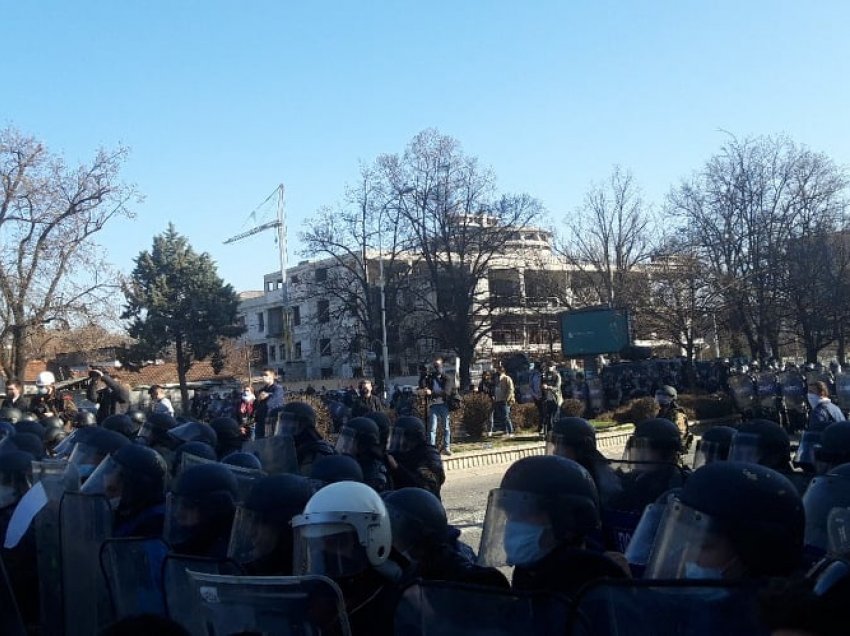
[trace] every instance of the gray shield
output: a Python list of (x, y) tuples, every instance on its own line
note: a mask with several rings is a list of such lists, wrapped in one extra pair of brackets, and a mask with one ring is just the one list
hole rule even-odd
[(738, 636), (770, 633), (763, 625), (759, 624), (757, 613), (751, 609), (757, 606), (755, 586), (750, 587), (705, 581), (601, 581), (586, 587), (575, 604), (571, 617), (571, 624), (565, 633), (583, 636), (592, 635), (642, 636), (647, 633), (656, 636), (678, 636), (684, 634), (699, 636), (722, 634), (726, 636)]
[(234, 561), (168, 554), (163, 562), (162, 581), (165, 599), (165, 608), (167, 616), (180, 624), (192, 634), (206, 634), (200, 601), (194, 591), (188, 571), (218, 574), (237, 575), (243, 573)]
[(805, 413), (806, 388), (802, 376), (797, 372), (783, 372), (778, 375), (778, 379), (781, 387), (782, 397), (784, 407), (790, 412)]
[(840, 373), (835, 376), (836, 400), (840, 408), (845, 411), (850, 410), (850, 373)]
[(350, 633), (342, 595), (336, 584), (328, 578), (317, 576), (289, 577), (244, 577), (217, 575), (198, 572), (189, 572), (196, 597), (201, 604), (207, 633), (212, 636), (248, 632), (288, 636), (331, 633), (345, 635)]
[(62, 633), (64, 629), (62, 571), (59, 513), (61, 499), (66, 491), (73, 492), (79, 489), (79, 477), (75, 466), (69, 465), (66, 461), (50, 460), (32, 462), (33, 482), (42, 484), (48, 499), (47, 504), (36, 516), (33, 522), (36, 540), (36, 551), (39, 585), (39, 602), (40, 624), (45, 634)]
[(107, 585), (98, 565), (101, 544), (112, 535), (112, 511), (105, 497), (66, 492), (61, 501), (59, 514), (65, 625), (65, 635), (88, 635), (97, 633), (112, 620)]
[(299, 474), (298, 463), (294, 440), (290, 435), (276, 435), (271, 437), (249, 440), (243, 444), (243, 451), (255, 454), (259, 458), (265, 473), (271, 475), (285, 473)]
[(755, 377), (757, 396), (759, 405), (762, 409), (770, 411), (776, 410), (777, 386), (776, 374), (769, 371), (758, 373)]
[(114, 617), (117, 620), (133, 615), (145, 613), (166, 616), (162, 584), (162, 567), (169, 547), (160, 539), (132, 538), (108, 539), (102, 544), (100, 554), (100, 565), (106, 581)]
[(394, 633), (400, 636), (474, 636), (481, 635), (494, 636), (519, 634), (564, 635), (568, 618), (567, 604), (563, 599), (547, 595), (512, 592), (499, 589), (453, 583), (427, 581), (408, 587), (404, 592), (396, 608), (394, 619)]

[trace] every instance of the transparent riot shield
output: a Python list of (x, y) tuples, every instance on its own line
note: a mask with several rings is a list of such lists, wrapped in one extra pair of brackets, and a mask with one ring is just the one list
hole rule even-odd
[(229, 469), (236, 479), (238, 490), (238, 503), (244, 502), (257, 480), (266, 475), (260, 470), (227, 464), (223, 464)]
[(98, 564), (101, 544), (112, 535), (112, 511), (105, 497), (66, 492), (62, 498), (59, 510), (65, 626), (65, 635), (88, 635), (97, 633), (112, 621), (108, 590)]
[(605, 409), (605, 404), (604, 387), (601, 378), (597, 377), (587, 380), (588, 394), (588, 405), (592, 412), (597, 413), (602, 413)]
[(202, 457), (185, 452), (180, 455), (180, 463), (177, 469), (177, 476), (181, 475), (186, 470), (191, 467), (198, 465), (218, 463), (215, 460)]
[(36, 550), (39, 586), (39, 606), (40, 624), (44, 634), (63, 633), (64, 625), (62, 583), (62, 562), (59, 513), (60, 503), (65, 492), (76, 492), (79, 488), (79, 476), (75, 466), (59, 460), (46, 460), (32, 462), (33, 483), (40, 483), (43, 487), (48, 499), (47, 503), (36, 516), (33, 521), (36, 540)]
[(188, 571), (237, 576), (243, 574), (240, 567), (233, 561), (224, 559), (215, 559), (174, 554), (169, 554), (164, 558), (161, 578), (164, 592), (166, 615), (179, 623), (192, 634), (206, 634), (200, 599), (195, 593)]
[(298, 474), (298, 463), (294, 440), (290, 435), (274, 435), (274, 436), (251, 440), (243, 443), (243, 451), (255, 454), (259, 458), (265, 473), (271, 475), (285, 473)]
[(771, 371), (764, 371), (755, 375), (755, 383), (757, 404), (760, 410), (765, 413), (775, 413), (777, 409), (777, 399), (778, 395), (776, 374)]
[(10, 636), (24, 636), (26, 632), (5, 567), (2, 559), (0, 559), (0, 633)]
[(134, 538), (107, 539), (102, 545), (100, 552), (100, 564), (103, 575), (106, 581), (114, 619), (119, 620), (131, 615), (144, 614), (166, 615), (162, 581), (162, 571), (163, 563), (168, 551), (167, 545), (160, 539)]
[(758, 615), (757, 588), (752, 586), (706, 581), (662, 581), (608, 580), (594, 583), (585, 588), (573, 605), (567, 633), (579, 636), (644, 636), (649, 633), (655, 636), (713, 636), (719, 634), (726, 636), (767, 635), (771, 633), (761, 622)]
[(850, 410), (850, 373), (840, 373), (835, 376), (836, 401), (840, 408), (844, 411)]
[(342, 595), (336, 584), (328, 578), (317, 576), (289, 577), (244, 577), (219, 575), (189, 571), (197, 602), (201, 605), (206, 634), (212, 636), (245, 633), (275, 634), (280, 636), (319, 634), (349, 635), (350, 631)]
[(549, 595), (506, 591), (494, 588), (445, 582), (423, 581), (406, 588), (396, 608), (394, 620), (394, 633), (400, 636), (493, 636), (521, 634), (533, 635), (565, 635), (568, 616), (568, 603), (561, 597)]
[(728, 381), (734, 403), (737, 409), (742, 413), (750, 413), (754, 410), (755, 402), (755, 392), (752, 379), (749, 375), (736, 375), (730, 377)]
[(796, 412), (805, 413), (806, 387), (802, 376), (797, 371), (786, 371), (779, 374), (778, 377), (784, 406), (790, 412)]

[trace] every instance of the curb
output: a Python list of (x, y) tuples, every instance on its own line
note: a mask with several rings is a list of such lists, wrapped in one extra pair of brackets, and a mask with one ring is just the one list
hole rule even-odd
[[(453, 470), (484, 467), (501, 464), (511, 463), (525, 457), (545, 454), (546, 442), (537, 442), (528, 444), (476, 451), (472, 451), (443, 458), (443, 468), (447, 473)], [(603, 432), (597, 435), (597, 448), (607, 448), (624, 444), (634, 429), (633, 425), (617, 426), (615, 430)]]

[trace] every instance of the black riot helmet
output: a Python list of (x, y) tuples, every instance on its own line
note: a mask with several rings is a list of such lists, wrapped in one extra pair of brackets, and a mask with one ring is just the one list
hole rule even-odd
[[(190, 465), (198, 463), (217, 462), (217, 455), (214, 448), (204, 442), (198, 441), (182, 443), (175, 449), (172, 467), (172, 474), (175, 475), (181, 472)], [(189, 456), (188, 460), (185, 456)]]
[(347, 481), (363, 482), (364, 478), (361, 466), (353, 457), (346, 455), (327, 455), (317, 457), (311, 467), (310, 480), (316, 490), (332, 483)]
[(180, 443), (195, 441), (199, 441), (204, 442), (212, 447), (217, 447), (217, 436), (216, 432), (210, 425), (199, 422), (190, 421), (178, 425), (168, 431), (168, 435)]
[(146, 421), (147, 417), (146, 413), (140, 409), (130, 409), (125, 413), (132, 421), (137, 430), (141, 428)]
[(290, 520), (301, 513), (314, 492), (307, 478), (290, 474), (279, 474), (260, 478), (252, 487), (243, 504), (237, 509), (227, 555), (244, 566), (248, 573), (255, 575), (292, 575), (293, 536)]
[(803, 502), (806, 520), (805, 537), (805, 544), (808, 555), (815, 558), (819, 558), (825, 554), (828, 547), (828, 523), (830, 512), (836, 508), (850, 508), (850, 462), (830, 468), (826, 474), (818, 475), (813, 478), (803, 496)]
[(123, 435), (129, 439), (132, 439), (136, 437), (142, 425), (135, 423), (127, 414), (114, 414), (108, 416), (101, 422), (100, 426), (105, 429), (114, 431)]
[(35, 419), (23, 418), (22, 421), (37, 421), (43, 426), (46, 431), (52, 428), (60, 429), (64, 429), (65, 424), (61, 417), (53, 415), (54, 416), (46, 416), (40, 419), (41, 420)]
[(22, 433), (30, 433), (35, 435), (40, 438), (44, 438), (45, 428), (42, 423), (25, 420), (20, 420), (15, 426), (17, 432)]
[(427, 553), (429, 548), (446, 540), (449, 534), (449, 527), (446, 512), (440, 500), (431, 492), (421, 488), (407, 487), (387, 493), (383, 498), (391, 521), (393, 547), (399, 552), (408, 556), (415, 561), (421, 560)]
[(179, 475), (166, 499), (166, 523), (163, 538), (178, 553), (204, 555), (214, 542), (228, 536), (235, 511), (238, 497), (238, 486), (236, 478), (227, 467), (217, 463), (209, 463), (189, 467)]
[(262, 471), (262, 464), (259, 458), (253, 453), (239, 451), (231, 453), (222, 459), (221, 463), (225, 465), (230, 465), (253, 470)]
[(3, 444), (4, 448), (11, 450), (19, 450), (30, 454), (37, 460), (43, 459), (45, 455), (44, 444), (41, 437), (33, 433), (25, 432), (18, 432), (6, 438)]
[(734, 428), (726, 426), (714, 426), (703, 433), (700, 440), (697, 441), (693, 464), (693, 468), (696, 469), (704, 465), (717, 461), (724, 461), (728, 459), (729, 452), (732, 440), (737, 431)]
[(394, 453), (402, 453), (410, 451), (425, 445), (426, 443), (426, 431), (424, 423), (418, 417), (410, 416), (402, 416), (397, 419), (392, 429), (388, 447), (389, 452)]
[(659, 529), (657, 541), (646, 574), (647, 578), (753, 578), (767, 576), (787, 576), (796, 570), (801, 562), (805, 522), (803, 504), (795, 487), (784, 475), (767, 467), (749, 463), (728, 461), (711, 463), (694, 472), (685, 484), (676, 502), (669, 505)]
[(379, 430), (379, 442), (381, 447), (386, 449), (390, 433), (391, 423), (389, 417), (384, 413), (376, 411), (370, 411), (365, 414), (365, 417), (375, 422)]
[(91, 475), (105, 457), (114, 453), (130, 443), (128, 439), (118, 433), (98, 427), (87, 427), (79, 431), (92, 430), (77, 442), (68, 460), (77, 465), (80, 475), (84, 479)]
[(165, 497), (167, 466), (162, 456), (150, 447), (134, 444), (127, 444), (103, 460), (96, 470), (86, 481), (81, 490), (84, 494), (102, 494), (108, 499), (119, 514), (133, 514), (164, 501)]
[(547, 435), (547, 441), (546, 454), (559, 456), (578, 461), (588, 458), (596, 449), (596, 429), (586, 420), (579, 417), (560, 417), (553, 425)]
[(216, 451), (219, 457), (223, 457), (232, 452), (241, 450), (243, 439), (239, 424), (233, 418), (227, 417), (219, 417), (214, 419), (210, 422), (210, 426), (216, 434)]
[(15, 424), (19, 422), (22, 418), (23, 414), (21, 410), (15, 407), (2, 407), (0, 410), (0, 421), (6, 421)]
[(144, 424), (138, 433), (138, 439), (145, 441), (150, 447), (161, 446), (169, 448), (174, 446), (174, 439), (168, 436), (168, 431), (178, 425), (175, 418), (166, 413), (152, 413), (146, 420)]
[(86, 410), (81, 410), (76, 413), (74, 420), (74, 428), (80, 428), (88, 426), (93, 426), (97, 425), (97, 420), (94, 412)]
[(20, 499), (29, 489), (32, 484), (32, 463), (35, 458), (28, 452), (17, 450), (0, 451), (0, 509), (4, 509), (17, 503)]
[(818, 473), (824, 473), (836, 466), (850, 462), (850, 422), (838, 422), (829, 425), (821, 432), (819, 446), (814, 449), (815, 464)]
[(758, 464), (784, 472), (790, 471), (790, 439), (787, 433), (778, 423), (762, 419), (755, 419), (742, 423), (732, 441), (729, 453), (729, 461), (744, 461)]
[(378, 426), (373, 420), (365, 417), (355, 417), (348, 421), (344, 426), (339, 435), (336, 446), (336, 451), (341, 454), (345, 454), (356, 457), (366, 454), (378, 452), (380, 448), (380, 434)]
[(666, 418), (654, 418), (638, 423), (627, 443), (624, 455), (625, 460), (635, 462), (657, 462), (676, 463), (682, 450), (682, 444), (681, 433), (676, 425)]
[[(20, 419), (22, 420), (31, 421), (39, 421), (39, 418), (37, 414), (28, 411), (23, 413)], [(50, 417), (54, 417), (56, 416), (52, 416)]]
[(290, 435), (294, 437), (298, 437), (307, 430), (315, 428), (317, 419), (315, 411), (312, 406), (304, 402), (296, 401), (286, 403), (282, 408), (277, 424), (275, 434), (280, 435)]
[(590, 473), (577, 462), (559, 456), (546, 455), (526, 457), (513, 463), (506, 472), (499, 488), (491, 491), (488, 501), (478, 564), (496, 567), (506, 565), (528, 566), (538, 562), (560, 545), (580, 546), (587, 534), (599, 527), (598, 493)]

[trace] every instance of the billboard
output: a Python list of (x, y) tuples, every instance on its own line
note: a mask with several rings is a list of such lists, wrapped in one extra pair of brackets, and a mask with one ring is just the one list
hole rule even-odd
[(569, 311), (560, 315), (562, 350), (565, 357), (584, 357), (619, 352), (631, 344), (628, 310), (624, 309), (604, 309)]

